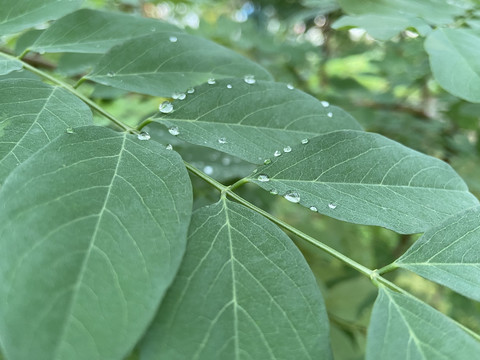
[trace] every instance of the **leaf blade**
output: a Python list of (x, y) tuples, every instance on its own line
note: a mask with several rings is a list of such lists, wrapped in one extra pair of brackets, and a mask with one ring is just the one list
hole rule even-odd
[(133, 136), (98, 127), (84, 127), (58, 138), (13, 172), (0, 191), (0, 198), (6, 206), (0, 213), (2, 221), (1, 240), (2, 254), (0, 296), (1, 309), (0, 332), (6, 356), (13, 359), (115, 359), (125, 356), (145, 330), (179, 265), (184, 249), (191, 205), (191, 189), (187, 174), (179, 156), (153, 142), (142, 142)]

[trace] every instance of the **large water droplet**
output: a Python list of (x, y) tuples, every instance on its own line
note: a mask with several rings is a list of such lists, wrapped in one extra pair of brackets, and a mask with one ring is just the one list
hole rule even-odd
[(254, 75), (245, 75), (244, 78), (245, 83), (249, 84), (253, 84), (257, 82), (256, 81), (254, 77)]
[(274, 156), (277, 157), (278, 157), (282, 154), (281, 151), (278, 150), (274, 152)]
[(213, 78), (209, 78), (211, 79), (208, 79), (207, 83), (213, 85), (211, 84), (216, 84), (216, 80)]
[(289, 146), (286, 147), (282, 150), (286, 153), (288, 153), (292, 151), (292, 148)]
[(166, 150), (173, 150), (173, 148), (172, 144), (167, 144), (166, 146)]
[(258, 181), (262, 182), (266, 182), (270, 181), (269, 177), (267, 175), (263, 174), (262, 174), (258, 176), (257, 179)]
[(304, 139), (303, 140), (302, 138), (301, 143), (305, 145), (306, 144), (310, 141), (306, 138)]
[(174, 43), (178, 41), (178, 38), (175, 36), (170, 36), (169, 39), (170, 42)]
[(179, 133), (179, 128), (176, 126), (172, 126), (174, 127), (170, 127), (168, 131), (169, 131), (170, 134), (175, 136), (179, 135), (180, 131)]
[(321, 101), (322, 106), (324, 107), (328, 107), (330, 105), (328, 101)]
[(150, 140), (151, 136), (147, 132), (143, 131), (141, 132), (137, 135), (137, 138), (140, 140)]
[(331, 118), (333, 117), (333, 113), (332, 112), (328, 112), (327, 115), (330, 119)]
[(311, 206), (309, 209), (312, 211), (317, 212), (318, 210), (315, 206)]
[(333, 210), (337, 208), (337, 205), (333, 203), (329, 203), (328, 206), (329, 208)]
[(300, 201), (300, 196), (297, 192), (293, 191), (288, 191), (284, 196), (285, 199), (293, 203), (299, 203)]
[(173, 110), (173, 105), (168, 101), (163, 101), (159, 106), (159, 111), (163, 113), (171, 113)]
[(227, 143), (227, 142), (226, 138), (223, 137), (218, 139), (218, 143), (223, 144)]
[(208, 175), (214, 174), (213, 173), (213, 167), (208, 165), (203, 168), (203, 172)]
[(287, 88), (291, 90), (295, 89), (293, 88), (295, 87), (291, 84), (287, 84)]

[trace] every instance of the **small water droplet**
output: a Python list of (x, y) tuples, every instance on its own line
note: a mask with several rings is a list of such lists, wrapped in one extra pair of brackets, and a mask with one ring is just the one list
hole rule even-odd
[(211, 79), (208, 79), (207, 83), (211, 85), (214, 84), (216, 84), (216, 80), (213, 78), (209, 78)]
[(302, 144), (306, 144), (310, 141), (306, 138), (304, 139), (302, 139), (301, 142)]
[(208, 165), (209, 166), (206, 166), (203, 168), (203, 172), (208, 175), (214, 174), (213, 173), (213, 167)]
[(288, 191), (284, 196), (285, 199), (293, 203), (299, 203), (300, 201), (300, 196), (297, 192), (293, 191)]
[(151, 136), (147, 132), (143, 131), (141, 132), (137, 135), (137, 138), (140, 140), (150, 140)]
[(288, 153), (292, 151), (292, 148), (289, 146), (286, 147), (282, 150), (286, 153)]
[(275, 195), (279, 194), (278, 193), (278, 190), (274, 189), (271, 189), (270, 192), (270, 194)]
[(311, 206), (309, 209), (312, 211), (317, 212), (318, 210), (315, 206)]
[(195, 89), (193, 88), (189, 88), (187, 91), (188, 94), (191, 94), (195, 92)]
[(263, 163), (265, 164), (263, 165), (267, 165), (271, 163), (271, 160), (269, 159), (265, 159)]
[(281, 151), (278, 150), (274, 152), (274, 156), (277, 157), (281, 156), (282, 152), (281, 154)]
[(224, 166), (229, 166), (231, 163), (231, 158), (227, 157), (223, 157), (221, 161)]
[(291, 84), (287, 84), (287, 88), (291, 90), (295, 89), (293, 88), (295, 87)]
[(175, 136), (179, 135), (180, 131), (179, 133), (179, 128), (176, 126), (172, 126), (174, 127), (170, 127), (168, 131), (169, 131), (170, 134)]
[(223, 144), (227, 143), (227, 142), (226, 138), (223, 137), (218, 139), (218, 143)]
[(72, 127), (68, 127), (66, 130), (66, 133), (69, 134), (73, 134), (74, 132), (73, 128)]
[(175, 36), (170, 36), (169, 39), (170, 42), (174, 43), (178, 41), (178, 38)]
[(333, 210), (336, 209), (337, 205), (333, 203), (329, 203), (328, 206), (329, 208)]
[(155, 27), (151, 27), (150, 30), (151, 32), (155, 32), (156, 30), (156, 28)]
[(107, 74), (107, 77), (111, 77), (115, 76), (115, 73), (113, 71), (109, 71)]
[(163, 101), (159, 106), (159, 111), (163, 113), (171, 113), (173, 110), (173, 105), (168, 101)]
[(227, 84), (226, 88), (227, 87), (229, 89), (233, 88), (232, 87), (232, 85), (231, 84)]
[(262, 174), (258, 176), (257, 179), (258, 181), (262, 182), (266, 182), (270, 181), (269, 177), (267, 175), (263, 174)]
[(332, 112), (328, 112), (327, 115), (330, 119), (331, 118), (333, 117), (333, 113)]
[(255, 84), (256, 82), (255, 77), (254, 79), (254, 75), (245, 75), (244, 78), (245, 83), (250, 84)]
[(330, 105), (328, 101), (321, 101), (322, 106), (326, 108), (327, 107)]
[(172, 98), (175, 99), (182, 100), (186, 98), (186, 94), (181, 92), (175, 92), (172, 94)]
[(172, 144), (167, 144), (166, 146), (166, 150), (173, 150), (173, 148)]

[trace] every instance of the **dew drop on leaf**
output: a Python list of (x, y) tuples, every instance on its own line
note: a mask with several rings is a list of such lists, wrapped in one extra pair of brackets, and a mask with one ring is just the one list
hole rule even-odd
[(225, 158), (222, 158), (221, 163), (222, 161), (222, 165), (227, 166), (229, 166), (231, 163), (231, 158), (227, 157), (223, 157)]
[(172, 144), (167, 144), (166, 146), (166, 150), (173, 150), (173, 148)]
[(66, 133), (69, 134), (73, 134), (74, 132), (73, 128), (72, 127), (68, 127), (66, 130)]
[(281, 151), (278, 150), (274, 152), (274, 156), (277, 157), (281, 155)]
[(163, 101), (159, 106), (159, 111), (163, 113), (171, 113), (173, 110), (173, 105), (168, 101)]
[(175, 36), (170, 36), (169, 39), (170, 42), (174, 43), (178, 41), (178, 38)]
[(232, 85), (231, 84), (227, 84), (226, 88), (227, 87), (229, 89), (233, 88), (232, 87)]
[(208, 165), (203, 168), (203, 172), (208, 175), (214, 174), (213, 173), (213, 167)]
[(257, 179), (258, 181), (262, 182), (266, 182), (270, 181), (269, 177), (267, 175), (263, 174), (262, 174), (258, 176)]
[(317, 212), (318, 210), (315, 206), (311, 206), (309, 209), (312, 211)]
[(295, 87), (291, 84), (287, 84), (287, 88), (291, 90), (295, 89), (293, 88)]
[(286, 153), (288, 153), (292, 151), (292, 148), (289, 146), (286, 147), (282, 150)]
[(137, 138), (140, 140), (150, 140), (151, 136), (147, 132), (143, 131), (141, 132), (137, 135)]
[(211, 85), (216, 84), (216, 80), (213, 78), (209, 78), (211, 79), (208, 79), (207, 83)]
[(331, 118), (333, 117), (333, 113), (332, 112), (328, 112), (327, 115), (330, 119)]
[(115, 73), (113, 71), (109, 71), (107, 74), (107, 77), (111, 77), (115, 76)]
[(333, 203), (329, 203), (328, 206), (329, 208), (333, 210), (336, 209), (337, 205)]
[(275, 195), (279, 194), (278, 193), (278, 190), (274, 189), (271, 189), (270, 192), (270, 194)]
[(179, 92), (175, 92), (172, 96), (173, 99), (184, 100), (186, 98), (186, 94), (184, 93)]
[(285, 199), (293, 203), (299, 203), (300, 201), (300, 196), (297, 192), (293, 191), (288, 191), (284, 196)]
[(170, 127), (168, 131), (169, 131), (170, 134), (175, 136), (179, 135), (179, 132), (180, 134), (178, 127), (176, 126), (172, 126), (174, 127)]
[(304, 139), (303, 140), (302, 138), (301, 143), (305, 145), (306, 144), (310, 141), (306, 138)]
[(265, 164), (263, 165), (267, 165), (271, 163), (271, 160), (269, 159), (265, 159), (263, 163)]
[(218, 143), (223, 144), (227, 143), (227, 142), (226, 138), (223, 137), (218, 139)]
[(188, 94), (191, 94), (195, 92), (195, 89), (193, 88), (189, 88), (187, 91)]
[(328, 107), (330, 105), (328, 101), (321, 101), (322, 106), (324, 107)]
[(256, 82), (255, 77), (254, 79), (254, 75), (245, 75), (244, 78), (245, 83), (250, 84), (255, 84)]

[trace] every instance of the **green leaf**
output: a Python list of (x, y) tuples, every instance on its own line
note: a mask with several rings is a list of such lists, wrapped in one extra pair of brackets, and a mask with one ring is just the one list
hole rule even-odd
[(20, 70), (22, 69), (22, 62), (18, 60), (13, 59), (9, 59), (1, 57), (0, 58), (0, 75), (4, 75), (8, 74), (13, 71)]
[(473, 31), (465, 29), (459, 29), (439, 28), (432, 32), (427, 38), (425, 42), (425, 49), (429, 55), (431, 68), (434, 76), (438, 83), (447, 91), (454, 95), (466, 100), (473, 102), (480, 102), (480, 63), (478, 60), (480, 57), (480, 37)]
[(0, 13), (0, 34), (5, 35), (15, 33), (25, 29), (30, 28), (43, 22), (56, 19), (78, 8), (82, 4), (83, 0), (67, 0), (63, 1), (53, 0), (0, 0), (0, 9), (3, 9)]
[(410, 359), (408, 360), (471, 359), (477, 358), (480, 351), (480, 343), (470, 336), (450, 319), (436, 310), (410, 296), (397, 293), (387, 289), (380, 288), (373, 310), (367, 337), (367, 351), (366, 360), (386, 359), (397, 360)]
[(431, 30), (430, 26), (421, 19), (413, 17), (409, 17), (389, 14), (362, 14), (364, 15), (352, 16), (343, 16), (332, 24), (332, 28), (336, 29), (348, 26), (353, 26), (363, 28), (374, 38), (385, 41), (397, 35), (402, 31), (410, 27), (414, 27), (421, 35), (425, 35)]
[(40, 81), (27, 79), (10, 79), (0, 81), (0, 184), (7, 177), (9, 173), (38, 150), (58, 136), (75, 127), (92, 124), (92, 114), (88, 106), (70, 93), (60, 88), (48, 85)]
[(179, 266), (185, 247), (192, 202), (191, 185), (180, 156), (154, 142), (138, 140), (135, 136), (115, 132), (105, 128), (91, 127), (76, 128), (74, 133), (62, 135), (38, 152), (14, 171), (8, 178), (0, 191), (0, 223), (0, 334), (6, 359), (64, 360), (117, 360), (127, 355), (145, 331)]
[(429, 230), (402, 256), (394, 263), (399, 266), (412, 271), (428, 279), (446, 286), (470, 298), (480, 301), (480, 207), (476, 207), (449, 218), (442, 224)]
[(68, 76), (74, 76), (83, 75), (91, 70), (98, 61), (102, 55), (99, 54), (83, 53), (65, 53), (60, 57), (57, 67), (57, 72), (63, 75)]
[(205, 84), (197, 88), (193, 94), (187, 94), (187, 99), (173, 102), (173, 112), (166, 114), (158, 113), (153, 120), (161, 123), (170, 128), (177, 127), (179, 132), (178, 137), (188, 142), (213, 148), (236, 156), (252, 163), (262, 164), (265, 159), (273, 158), (275, 151), (323, 133), (341, 129), (361, 130), (361, 126), (346, 112), (325, 102), (321, 102), (309, 95), (297, 90), (288, 88), (286, 84), (260, 81), (250, 85), (239, 79), (229, 79), (215, 82), (217, 84)]
[[(382, 226), (400, 233), (415, 233), (424, 231), (451, 215), (468, 208), (478, 205), (478, 200), (468, 192), (467, 186), (449, 165), (437, 159), (415, 151), (380, 135), (358, 131), (344, 130), (318, 136), (304, 145), (292, 146), (291, 152), (284, 153), (270, 164), (259, 168), (257, 174), (251, 176), (251, 181), (265, 189), (279, 194), (306, 207), (313, 207), (320, 213), (345, 221), (361, 224)], [(268, 176), (269, 181), (265, 181), (260, 175)]]
[(109, 12), (87, 9), (81, 9), (58, 20), (41, 35), (29, 49), (34, 51), (43, 52), (63, 52), (86, 53), (105, 53), (113, 46), (136, 37), (148, 34), (160, 32), (178, 33), (183, 31), (175, 26), (158, 20), (145, 18), (128, 14)]
[(271, 80), (271, 76), (265, 69), (255, 63), (232, 51), (206, 39), (186, 34), (179, 34), (171, 35), (164, 33), (156, 33), (131, 40), (113, 48), (106, 54), (102, 58), (93, 71), (86, 78), (96, 82), (128, 90), (151, 95), (169, 97), (176, 91), (185, 91), (190, 87), (206, 82), (209, 78), (242, 77), (248, 74), (254, 75), (258, 79)]
[(202, 208), (194, 213), (189, 231), (187, 251), (178, 275), (163, 301), (158, 314), (142, 345), (141, 360), (165, 359), (174, 360), (195, 359), (199, 360), (226, 359), (331, 359), (328, 337), (328, 320), (321, 295), (312, 273), (302, 255), (287, 236), (269, 221), (241, 205), (223, 199), (216, 204)]

